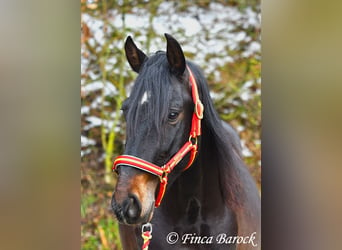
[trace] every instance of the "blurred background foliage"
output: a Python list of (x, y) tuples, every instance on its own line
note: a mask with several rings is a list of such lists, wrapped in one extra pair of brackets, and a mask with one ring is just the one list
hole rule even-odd
[(180, 42), (187, 58), (198, 64), (203, 70), (207, 78), (213, 100), (217, 109), (223, 120), (231, 124), (239, 133), (243, 149), (244, 159), (257, 183), (260, 188), (261, 168), (260, 136), (261, 126), (261, 82), (260, 5), (260, 0), (231, 0), (211, 1), (207, 0), (191, 1), (153, 1), (143, 0), (129, 1), (125, 0), (117, 1), (81, 0), (81, 25), (82, 29), (81, 44), (81, 208), (81, 241), (82, 249), (121, 249), (117, 225), (110, 208), (110, 202), (116, 179), (111, 170), (113, 158), (123, 152), (123, 146), (125, 127), (120, 110), (122, 102), (128, 95), (136, 75), (130, 68), (126, 60), (123, 48), (125, 38), (130, 34), (138, 45), (146, 54), (165, 49), (166, 45), (163, 33), (170, 33)]

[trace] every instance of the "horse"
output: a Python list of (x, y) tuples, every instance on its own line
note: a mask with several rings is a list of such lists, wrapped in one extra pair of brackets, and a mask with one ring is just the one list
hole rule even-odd
[[(122, 112), (126, 122), (126, 138), (124, 156), (145, 166), (144, 168), (123, 161), (114, 168), (118, 174), (117, 182), (111, 201), (111, 207), (119, 223), (119, 229), (123, 250), (139, 250), (143, 242), (141, 232), (148, 221), (153, 225), (153, 235), (148, 248), (152, 250), (185, 249), (260, 249), (260, 202), (260, 197), (255, 183), (242, 159), (241, 149), (239, 137), (233, 128), (221, 120), (211, 99), (207, 82), (200, 68), (194, 63), (185, 59), (183, 51), (178, 41), (169, 34), (165, 34), (167, 44), (166, 52), (160, 51), (148, 56), (135, 45), (132, 38), (128, 36), (125, 42), (126, 57), (132, 69), (138, 74), (129, 97), (123, 102)], [(192, 152), (187, 151), (174, 164), (171, 171), (158, 174), (148, 171), (147, 166), (153, 166), (156, 172), (169, 161), (175, 157), (186, 141), (190, 146)], [(199, 123), (200, 131), (194, 136), (189, 135), (193, 129), (193, 118)], [(194, 106), (193, 88), (190, 86), (195, 84), (198, 97)], [(202, 106), (202, 117), (194, 115), (198, 110), (199, 99)], [(168, 174), (167, 185), (161, 181)], [(161, 202), (159, 195), (163, 191)]]

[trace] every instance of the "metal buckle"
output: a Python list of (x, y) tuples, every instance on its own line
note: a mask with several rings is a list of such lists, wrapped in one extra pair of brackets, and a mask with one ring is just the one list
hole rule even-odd
[[(198, 119), (202, 119), (203, 117), (204, 106), (203, 105), (201, 101), (202, 100), (197, 99), (199, 100), (196, 100), (195, 106), (195, 110), (194, 110), (196, 115)], [(200, 110), (197, 109), (199, 108)]]

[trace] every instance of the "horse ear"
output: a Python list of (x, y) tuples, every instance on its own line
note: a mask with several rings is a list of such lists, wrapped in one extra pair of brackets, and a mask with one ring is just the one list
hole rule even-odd
[(147, 57), (144, 52), (143, 52), (139, 49), (137, 47), (130, 36), (128, 36), (125, 42), (125, 50), (127, 59), (130, 65), (135, 72), (139, 73), (141, 66)]
[(183, 74), (185, 70), (186, 64), (184, 55), (181, 47), (179, 43), (170, 35), (165, 33), (166, 34), (164, 34), (167, 40), (167, 53), (166, 51), (168, 62), (169, 64), (172, 72), (179, 76)]

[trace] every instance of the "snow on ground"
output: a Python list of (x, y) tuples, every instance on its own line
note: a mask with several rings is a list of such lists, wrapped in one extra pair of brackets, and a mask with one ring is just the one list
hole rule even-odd
[[(250, 57), (251, 55), (260, 54), (261, 46), (260, 41), (253, 41), (246, 32), (236, 27), (242, 27), (246, 29), (249, 27), (260, 28), (260, 14), (247, 7), (244, 12), (239, 11), (236, 7), (228, 6), (224, 6), (219, 3), (211, 3), (207, 9), (198, 8), (194, 6), (190, 7), (187, 12), (181, 13), (174, 11), (175, 7), (175, 2), (167, 1), (160, 4), (158, 9), (158, 13), (153, 20), (153, 28), (156, 34), (160, 35), (151, 41), (150, 51), (165, 50), (165, 42), (164, 33), (171, 33), (182, 45), (183, 50), (194, 55), (193, 61), (202, 67), (206, 75), (213, 74), (215, 80), (220, 81), (220, 75), (216, 68), (232, 62), (237, 59), (230, 52), (238, 49), (242, 41), (246, 43), (246, 50), (239, 56), (246, 57)], [(136, 31), (140, 31), (141, 36), (134, 38), (137, 45), (144, 50), (146, 42), (146, 36), (149, 25), (150, 14), (146, 9), (133, 8), (131, 12), (125, 15), (125, 25), (127, 30)], [(89, 58), (81, 57), (81, 73), (88, 75), (92, 82), (86, 84), (83, 78), (81, 82), (83, 94), (88, 95), (94, 91), (105, 90), (105, 96), (115, 96), (118, 92), (114, 85), (109, 82), (104, 83), (100, 80), (100, 72), (95, 73), (88, 68)], [(88, 41), (90, 45), (101, 44), (105, 43), (106, 35), (103, 30), (103, 21), (86, 14), (82, 14), (82, 21), (87, 24), (93, 35)], [(109, 33), (116, 29), (122, 29), (123, 25), (122, 16), (117, 10), (111, 10), (109, 17), (109, 21), (113, 27), (108, 27)], [(103, 124), (106, 128), (110, 129), (114, 122), (103, 120), (94, 116), (88, 116), (85, 120), (89, 123), (82, 129), (87, 130), (93, 127)], [(101, 98), (96, 98), (89, 106), (82, 106), (81, 110), (81, 114), (86, 115), (90, 115), (90, 109), (100, 108)], [(114, 74), (119, 74), (120, 69), (114, 66), (118, 59), (115, 57), (109, 57), (105, 69), (110, 70), (112, 69)], [(242, 100), (247, 100), (251, 97), (249, 87), (253, 83), (249, 81), (244, 84), (241, 90), (241, 96)], [(243, 156), (250, 156), (251, 154), (242, 140), (243, 152)], [(125, 41), (119, 41), (114, 45), (110, 45), (110, 49), (116, 47), (123, 48)], [(92, 145), (93, 142), (81, 137), (81, 141), (82, 145)], [(219, 98), (219, 94), (212, 93), (212, 98)], [(89, 151), (83, 150), (84, 155)], [(208, 55), (212, 55), (208, 61)], [(133, 35), (133, 33), (128, 33), (128, 35)], [(243, 128), (238, 128), (238, 130), (243, 130)], [(82, 53), (85, 49), (86, 48), (82, 48)]]

